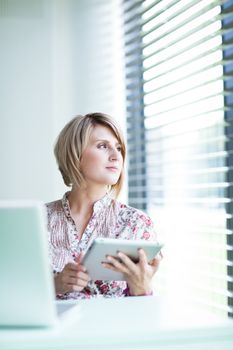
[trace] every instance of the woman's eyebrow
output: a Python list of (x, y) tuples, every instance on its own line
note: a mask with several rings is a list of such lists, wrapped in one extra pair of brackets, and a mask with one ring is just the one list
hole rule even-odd
[[(96, 139), (95, 142), (102, 142), (111, 143), (111, 141), (104, 139)], [(115, 145), (120, 145), (120, 143), (121, 142), (117, 141), (116, 140)]]
[(95, 141), (97, 142), (101, 141), (104, 142), (102, 141), (106, 142), (110, 142), (108, 140), (104, 139), (96, 139)]

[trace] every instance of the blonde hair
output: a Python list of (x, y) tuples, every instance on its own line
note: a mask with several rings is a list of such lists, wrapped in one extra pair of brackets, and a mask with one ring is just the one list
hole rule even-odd
[[(64, 182), (67, 186), (72, 186), (74, 185), (79, 187), (85, 184), (85, 180), (81, 172), (80, 165), (81, 156), (88, 142), (91, 132), (96, 125), (102, 125), (111, 129), (121, 146), (121, 152), (123, 159), (123, 165), (124, 165), (126, 150), (123, 134), (120, 128), (117, 124), (116, 121), (106, 114), (100, 113), (91, 113), (83, 116), (79, 115), (74, 118), (66, 124), (59, 134), (54, 148), (54, 152), (58, 166), (63, 178)], [(117, 197), (121, 190), (123, 183), (123, 170), (116, 184), (112, 185), (111, 189)]]

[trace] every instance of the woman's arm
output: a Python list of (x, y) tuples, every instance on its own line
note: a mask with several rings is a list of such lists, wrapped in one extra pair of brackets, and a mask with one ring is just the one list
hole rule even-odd
[[(153, 294), (152, 280), (159, 267), (160, 262), (162, 258), (162, 253), (158, 253), (156, 257), (149, 262), (143, 249), (139, 249), (139, 261), (136, 263), (131, 260), (128, 256), (120, 252), (118, 256), (120, 261), (111, 256), (108, 257), (107, 262), (103, 265), (107, 268), (123, 273), (126, 277), (128, 288), (124, 291), (125, 295), (149, 295)], [(132, 211), (128, 217), (125, 225), (124, 236), (127, 239), (154, 241), (158, 241), (153, 222), (148, 215), (138, 210), (135, 210), (132, 216)]]

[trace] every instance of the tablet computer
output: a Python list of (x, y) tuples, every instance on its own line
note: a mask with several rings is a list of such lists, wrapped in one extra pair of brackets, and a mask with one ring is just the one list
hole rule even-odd
[(108, 238), (96, 238), (92, 243), (84, 256), (82, 260), (82, 264), (86, 267), (89, 275), (92, 280), (125, 280), (124, 275), (115, 271), (105, 268), (101, 263), (106, 261), (106, 255), (117, 257), (117, 252), (121, 251), (130, 257), (134, 262), (138, 262), (138, 249), (142, 248), (145, 252), (147, 256), (148, 261), (152, 260), (159, 252), (163, 245), (159, 243), (151, 241), (139, 240), (116, 239)]

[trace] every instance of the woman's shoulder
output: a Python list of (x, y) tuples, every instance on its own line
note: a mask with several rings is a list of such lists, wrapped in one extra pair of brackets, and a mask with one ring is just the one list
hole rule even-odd
[(57, 200), (51, 202), (45, 203), (45, 207), (47, 212), (47, 216), (49, 231), (53, 229), (53, 228), (57, 228), (57, 226), (60, 226), (60, 223), (64, 223), (65, 221), (65, 217), (62, 204), (62, 200)]
[(62, 200), (56, 200), (51, 202), (45, 203), (46, 211), (47, 209), (48, 216), (50, 216), (54, 214), (58, 214), (58, 213), (63, 211), (62, 208)]
[(156, 235), (153, 221), (151, 219), (148, 214), (141, 210), (126, 204), (121, 203), (116, 200), (115, 205), (117, 209), (117, 221), (119, 226), (123, 228), (123, 236), (128, 238), (137, 239), (154, 240), (156, 239)]
[(150, 226), (151, 225), (153, 224), (151, 219), (148, 214), (147, 214), (143, 211), (142, 210), (131, 206), (127, 204), (122, 203), (116, 200), (115, 201), (115, 205), (117, 209), (118, 213), (118, 215), (126, 217), (128, 217), (132, 220), (136, 220), (139, 222), (145, 223), (145, 224)]

